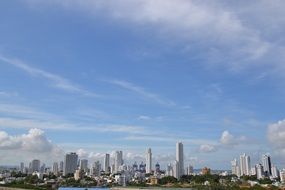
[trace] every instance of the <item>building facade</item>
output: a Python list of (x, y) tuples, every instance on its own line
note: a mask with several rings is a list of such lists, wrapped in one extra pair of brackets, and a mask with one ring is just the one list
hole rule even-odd
[(152, 171), (152, 154), (151, 149), (150, 147), (147, 151), (146, 156), (146, 173), (151, 173)]
[(78, 159), (78, 155), (75, 153), (69, 153), (65, 155), (64, 163), (64, 167), (63, 174), (65, 176), (69, 174), (74, 174), (77, 168)]

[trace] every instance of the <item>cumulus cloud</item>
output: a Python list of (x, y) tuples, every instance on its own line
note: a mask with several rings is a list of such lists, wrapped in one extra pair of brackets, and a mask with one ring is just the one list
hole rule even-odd
[(268, 139), (272, 146), (276, 151), (276, 152), (280, 154), (285, 155), (285, 120), (281, 120), (276, 123), (271, 124), (268, 126), (267, 135)]
[(47, 138), (42, 130), (35, 128), (29, 130), (27, 134), (17, 135), (19, 136), (14, 136), (10, 135), (4, 131), (0, 131), (0, 150), (15, 150), (27, 153), (34, 154), (44, 154), (52, 156), (58, 156), (62, 155), (62, 151), (57, 145), (53, 143), (48, 139)]
[(244, 136), (239, 136), (237, 137), (232, 134), (228, 131), (223, 131), (221, 136), (219, 140), (220, 141), (209, 143), (205, 143), (201, 144), (199, 148), (198, 147), (198, 152), (203, 153), (210, 153), (215, 152), (223, 148), (232, 148), (235, 146), (240, 145), (246, 142), (247, 142), (247, 138)]
[(233, 135), (228, 132), (230, 131), (224, 131), (222, 134), (221, 139), (220, 137), (220, 142), (225, 145), (236, 145), (238, 143), (234, 136)]
[(217, 150), (217, 146), (209, 144), (202, 144), (204, 145), (200, 145), (199, 150), (199, 152), (204, 153), (216, 152)]
[(243, 143), (247, 140), (245, 136), (236, 137), (233, 135), (228, 131), (224, 131), (222, 134), (221, 138), (220, 139), (220, 143), (223, 145), (231, 146), (238, 145)]
[(88, 157), (88, 152), (81, 148), (76, 151), (76, 152), (80, 158), (84, 158)]

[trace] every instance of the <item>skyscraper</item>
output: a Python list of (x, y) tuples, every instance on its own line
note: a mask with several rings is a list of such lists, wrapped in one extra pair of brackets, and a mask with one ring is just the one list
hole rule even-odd
[(110, 154), (105, 154), (104, 163), (104, 169), (105, 173), (109, 173), (110, 171)]
[(166, 176), (174, 176), (173, 173), (173, 168), (171, 164), (168, 164), (167, 167), (166, 172)]
[(22, 161), (20, 164), (20, 171), (21, 173), (25, 173), (25, 172), (24, 169), (25, 171), (24, 164)]
[(40, 160), (34, 159), (33, 161), (32, 159), (31, 166), (31, 172), (36, 172), (34, 171), (40, 172)]
[(265, 155), (262, 156), (262, 163), (265, 175), (268, 176), (272, 175), (271, 166), (271, 160), (270, 156), (265, 154)]
[(184, 176), (184, 159), (183, 146), (182, 142), (177, 142), (176, 145), (176, 160), (178, 163), (178, 175), (180, 178), (183, 174)]
[(231, 161), (231, 167), (233, 176), (234, 175), (240, 176), (240, 169), (238, 165), (237, 159), (235, 159)]
[(69, 153), (65, 155), (64, 166), (63, 175), (66, 176), (68, 174), (74, 174), (75, 170), (77, 169), (78, 155), (75, 153)]
[(194, 172), (193, 166), (191, 165), (189, 165), (186, 170), (187, 170), (186, 173), (188, 175), (192, 175)]
[(86, 159), (82, 159), (80, 160), (79, 169), (85, 172), (88, 172), (88, 160)]
[(250, 167), (251, 169), (250, 164), (250, 157), (248, 156), (244, 153), (244, 154), (240, 156), (240, 171), (241, 169), (240, 175), (242, 176), (244, 175), (249, 176), (250, 174)]
[(174, 162), (173, 169), (173, 177), (177, 178), (178, 180), (180, 178), (179, 171), (179, 163), (177, 160)]
[(256, 171), (257, 179), (263, 179), (264, 177), (264, 169), (262, 164), (257, 164), (256, 167)]
[(115, 168), (114, 172), (117, 173), (119, 170), (119, 168), (122, 164), (123, 166), (123, 152), (121, 151), (116, 151), (115, 156), (115, 166), (114, 170)]
[(283, 183), (285, 183), (285, 169), (281, 170), (280, 171), (280, 181)]
[(59, 170), (61, 172), (63, 172), (64, 166), (64, 162), (62, 161), (60, 161)]
[(151, 173), (152, 171), (152, 154), (151, 149), (150, 147), (147, 151), (146, 156), (146, 173)]
[(58, 163), (56, 162), (53, 163), (53, 169), (52, 167), (53, 174), (58, 175), (59, 171)]
[(272, 174), (273, 179), (274, 178), (278, 178), (279, 176), (279, 172), (277, 167), (273, 165), (272, 166), (271, 170)]
[(94, 162), (94, 163), (90, 171), (91, 176), (100, 176), (101, 166), (100, 162), (98, 161)]

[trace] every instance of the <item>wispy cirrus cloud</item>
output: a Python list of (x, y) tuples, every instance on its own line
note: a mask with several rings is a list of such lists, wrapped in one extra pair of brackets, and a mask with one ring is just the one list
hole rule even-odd
[[(147, 27), (157, 32), (160, 39), (165, 39), (171, 43), (176, 42), (183, 44), (185, 52), (188, 52), (194, 49), (202, 48), (208, 63), (225, 65), (231, 70), (238, 70), (252, 66), (265, 64), (261, 59), (268, 60), (274, 53), (277, 59), (268, 64), (284, 68), (280, 62), (284, 57), (281, 55), (284, 50), (284, 44), (280, 43), (280, 38), (272, 40), (271, 35), (268, 39), (268, 34), (273, 33), (279, 35), (282, 39), (281, 33), (284, 23), (284, 19), (275, 19), (284, 17), (283, 8), (285, 3), (273, 1), (261, 1), (258, 5), (254, 2), (237, 3), (222, 1), (215, 2), (209, 1), (193, 1), (181, 0), (177, 1), (165, 0), (150, 1), (146, 0), (130, 1), (131, 0), (110, 1), (112, 0), (99, 1), (87, 0), (83, 1), (77, 0), (72, 1), (64, 0), (53, 0), (49, 1), (37, 0), (26, 0), (33, 5), (44, 6), (48, 5), (62, 7), (66, 10), (70, 11), (79, 10), (84, 14), (97, 17), (102, 14), (107, 17), (130, 27)], [(264, 22), (274, 26), (274, 28), (270, 27), (264, 27)]]
[(52, 85), (54, 87), (63, 90), (67, 92), (76, 93), (86, 96), (95, 97), (100, 96), (95, 93), (88, 90), (84, 89), (77, 85), (71, 82), (67, 79), (60, 76), (31, 66), (25, 63), (21, 60), (14, 58), (9, 58), (0, 54), (0, 61), (7, 63), (14, 66), (31, 75), (31, 76), (40, 78), (48, 80)]
[(16, 92), (10, 92), (4, 91), (0, 91), (0, 96), (7, 97), (13, 97), (18, 96), (18, 93)]
[(121, 80), (108, 80), (106, 81), (112, 84), (116, 85), (120, 87), (133, 92), (139, 95), (144, 98), (151, 100), (159, 104), (166, 106), (173, 106), (177, 105), (173, 101), (163, 98), (157, 94), (153, 93), (148, 91), (144, 88), (135, 84), (131, 83), (127, 81)]
[(35, 128), (52, 130), (69, 131), (84, 131), (95, 132), (106, 133), (110, 132), (115, 133), (136, 134), (143, 134), (146, 132), (145, 131), (144, 127), (132, 125), (114, 124), (99, 124), (93, 125), (81, 123), (73, 123), (66, 121), (54, 121), (38, 119), (25, 119), (19, 118), (5, 117), (1, 117), (0, 120), (0, 127), (5, 128), (26, 129)]

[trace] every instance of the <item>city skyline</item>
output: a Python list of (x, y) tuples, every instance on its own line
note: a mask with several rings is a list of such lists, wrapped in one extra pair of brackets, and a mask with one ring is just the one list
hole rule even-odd
[[(90, 175), (100, 176), (101, 172), (113, 174), (122, 173), (129, 171), (140, 171), (141, 173), (158, 175), (158, 173), (170, 176), (173, 176), (178, 179), (184, 175), (191, 175), (196, 174), (200, 175), (202, 173), (197, 173), (198, 170), (203, 173), (203, 169), (208, 168), (211, 172), (211, 169), (206, 167), (202, 168), (196, 168), (196, 172), (194, 172), (194, 165), (188, 164), (186, 168), (183, 163), (184, 158), (183, 149), (183, 142), (176, 142), (176, 160), (168, 160), (168, 165), (164, 168), (160, 166), (159, 162), (156, 163), (155, 168), (152, 169), (151, 165), (152, 159), (151, 147), (147, 149), (145, 160), (137, 160), (132, 163), (123, 160), (123, 151), (116, 151), (114, 156), (110, 158), (110, 154), (105, 154), (104, 161), (95, 160), (89, 164), (88, 159), (79, 158), (77, 153), (71, 152), (65, 154), (64, 161), (57, 162), (53, 162), (53, 166), (48, 166), (44, 163), (41, 164), (41, 160), (34, 159), (25, 166), (25, 163), (21, 162), (18, 168), (19, 171), (30, 174), (35, 172), (40, 173), (47, 173), (51, 171), (58, 176), (60, 173), (64, 176), (69, 174), (76, 175), (77, 170)], [(240, 155), (240, 160), (239, 162), (235, 159), (231, 161), (231, 169), (224, 171), (224, 175), (236, 175), (237, 177), (246, 176), (252, 176), (256, 175), (257, 179), (261, 179), (267, 177), (278, 178), (284, 169), (278, 167), (272, 163), (270, 155), (266, 154), (263, 154), (258, 163), (254, 163), (251, 166), (250, 157), (251, 156), (244, 153)], [(218, 169), (219, 174), (223, 175), (223, 171)]]
[[(250, 155), (250, 163), (261, 163), (260, 157), (268, 154), (274, 164), (281, 168), (285, 167), (285, 151), (284, 68), (284, 35), (285, 25), (283, 12), (284, 2), (274, 1), (267, 2), (201, 1), (120, 1), (116, 2), (106, 1), (26, 0), (0, 1), (1, 36), (0, 41), (0, 155), (0, 165), (19, 165), (19, 162), (29, 162), (34, 159), (40, 160), (52, 166), (54, 161), (60, 162), (67, 152), (76, 152), (80, 158), (103, 161), (107, 154), (113, 157), (116, 151), (122, 151), (124, 155), (117, 154), (118, 165), (124, 161), (142, 160), (146, 158), (146, 149), (151, 148), (152, 164), (153, 170), (157, 161), (166, 168), (169, 160), (176, 161), (175, 142), (184, 142), (184, 170), (190, 163), (197, 168), (209, 167), (213, 169), (231, 169), (230, 161), (236, 158), (239, 162), (241, 153)], [(264, 157), (264, 163), (268, 163), (269, 172), (269, 157)]]

